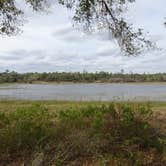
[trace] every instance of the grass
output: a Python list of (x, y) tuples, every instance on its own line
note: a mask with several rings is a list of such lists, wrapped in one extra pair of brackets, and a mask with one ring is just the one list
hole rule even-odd
[(166, 108), (166, 103), (131, 103), (127, 102), (121, 103), (95, 102), (68, 102), (44, 101), (46, 102), (36, 101), (32, 102), (28, 101), (0, 101), (0, 165), (12, 165), (19, 166), (23, 164), (28, 165), (33, 165), (37, 166), (42, 163), (45, 166), (64, 166), (68, 165), (75, 166), (122, 166), (140, 166), (144, 165), (149, 166), (157, 165), (164, 166), (166, 165), (166, 133), (163, 127), (166, 121), (163, 116), (163, 121), (159, 126), (155, 124), (162, 120), (157, 118), (158, 110)]

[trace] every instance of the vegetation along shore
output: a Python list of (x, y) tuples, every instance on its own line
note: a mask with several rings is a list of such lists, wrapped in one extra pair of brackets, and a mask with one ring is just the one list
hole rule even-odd
[(139, 102), (91, 102), (39, 101), (5, 101), (0, 101), (0, 166), (18, 166), (22, 165), (45, 166), (101, 166), (153, 166), (166, 166), (166, 160), (166, 103), (162, 102), (145, 103)]
[(61, 82), (66, 83), (70, 83), (68, 82), (75, 83), (73, 82), (80, 83), (97, 83), (95, 82), (103, 83), (101, 82), (110, 83), (123, 83), (136, 82), (140, 83), (145, 82), (166, 82), (166, 73), (162, 73), (148, 74), (147, 73), (141, 74), (133, 73), (127, 74), (122, 71), (118, 73), (104, 72), (97, 72), (93, 73), (85, 72), (52, 72), (46, 73), (48, 72), (40, 73), (36, 73), (38, 72), (32, 73), (18, 73), (13, 71), (9, 72), (7, 69), (5, 72), (1, 72), (0, 75), (0, 83), (31, 83), (40, 82), (40, 83), (44, 82), (48, 82), (61, 83)]

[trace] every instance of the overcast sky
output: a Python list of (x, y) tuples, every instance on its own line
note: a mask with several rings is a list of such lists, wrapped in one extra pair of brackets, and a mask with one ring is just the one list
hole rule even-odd
[(72, 25), (72, 16), (71, 12), (60, 6), (56, 5), (49, 10), (52, 11), (48, 14), (41, 14), (33, 13), (27, 9), (26, 18), (28, 21), (22, 29), (24, 33), (13, 37), (4, 37), (0, 36), (0, 71), (3, 71), (7, 69), (19, 72), (40, 72), (63, 71), (81, 71), (85, 70), (90, 72), (101, 71), (117, 72), (123, 69), (127, 72), (151, 73), (158, 72), (166, 72), (166, 29), (163, 25), (164, 19), (166, 15), (166, 0), (160, 0), (156, 1), (152, 0), (135, 0), (138, 2), (130, 6), (129, 15), (130, 22), (134, 24), (135, 26), (144, 28), (145, 32), (149, 32), (150, 38), (157, 43), (158, 47), (162, 48), (162, 50), (156, 50), (148, 52), (136, 57), (127, 57), (122, 55), (116, 43), (109, 38), (109, 34), (106, 32), (90, 34), (86, 34), (73, 28)]

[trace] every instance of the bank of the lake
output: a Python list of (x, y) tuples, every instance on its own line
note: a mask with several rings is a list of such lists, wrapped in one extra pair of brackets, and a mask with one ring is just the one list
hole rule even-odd
[(162, 166), (166, 166), (166, 102), (116, 102), (112, 103), (108, 102), (80, 102), (58, 101), (8, 101), (4, 100), (0, 102), (0, 165), (11, 166), (29, 165), (42, 166), (97, 166), (101, 165), (120, 166), (118, 165), (128, 166), (132, 165), (154, 166), (158, 165)]

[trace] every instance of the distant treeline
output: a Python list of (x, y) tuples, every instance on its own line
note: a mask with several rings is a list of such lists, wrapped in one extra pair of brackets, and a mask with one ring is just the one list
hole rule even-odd
[(84, 83), (84, 82), (88, 83), (95, 82), (108, 82), (112, 83), (125, 82), (165, 82), (166, 80), (166, 73), (146, 74), (136, 74), (132, 73), (128, 74), (124, 74), (123, 72), (119, 73), (101, 72), (92, 73), (84, 72), (53, 72), (45, 73), (47, 72), (41, 73), (19, 73), (12, 71), (13, 72), (6, 71), (0, 73), (0, 83), (31, 83), (40, 81), (47, 82), (80, 82)]

